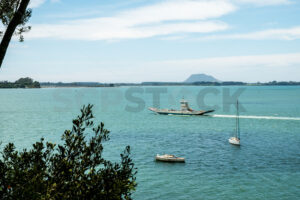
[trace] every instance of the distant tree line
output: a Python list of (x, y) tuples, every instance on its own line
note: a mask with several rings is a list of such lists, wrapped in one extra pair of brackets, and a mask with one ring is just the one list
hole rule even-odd
[(268, 85), (272, 86), (277, 85), (282, 86), (289, 85), (293, 86), (291, 85), (300, 85), (300, 82), (290, 81), (289, 82), (283, 81), (278, 82), (276, 81), (271, 81), (273, 82), (263, 83), (258, 83), (255, 85), (264, 85), (268, 86)]
[(250, 83), (231, 81), (226, 81), (224, 82), (195, 82), (191, 83), (181, 82), (153, 82), (131, 83), (109, 83), (87, 82), (75, 82), (67, 83), (59, 82), (55, 83), (51, 82), (44, 82), (39, 84), (43, 87), (108, 87), (129, 86), (277, 86), (291, 86), (300, 85), (300, 82), (288, 81), (290, 82), (279, 82), (275, 81), (264, 83), (256, 82), (258, 83)]
[[(256, 82), (258, 83), (251, 83), (239, 82), (231, 81), (227, 81), (225, 82), (195, 82), (191, 83), (181, 82), (143, 82), (140, 84), (135, 84), (133, 85), (150, 86), (276, 86), (274, 85), (283, 86), (287, 86), (300, 85), (300, 82), (296, 82), (292, 81), (286, 82), (283, 81), (279, 82), (275, 81), (264, 83)], [(115, 84), (118, 85), (123, 85), (121, 84)]]
[(144, 82), (140, 84), (142, 85), (149, 86), (153, 85), (151, 86), (221, 86), (238, 85), (247, 85), (247, 83), (239, 82), (227, 81), (229, 82), (214, 82), (203, 81), (199, 82), (192, 82), (194, 83), (186, 82)]
[(40, 83), (36, 81), (32, 81), (34, 80), (28, 77), (24, 78), (21, 78), (14, 82), (12, 82), (4, 81), (0, 82), (0, 88), (40, 88)]
[(51, 82), (43, 82), (39, 84), (44, 87), (112, 87), (116, 86), (114, 84), (106, 83), (90, 82), (75, 82), (67, 83), (59, 82), (55, 83)]

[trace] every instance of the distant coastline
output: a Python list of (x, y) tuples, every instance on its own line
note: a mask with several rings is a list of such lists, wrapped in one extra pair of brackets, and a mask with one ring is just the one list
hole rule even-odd
[(290, 81), (281, 81), (279, 82), (275, 81), (263, 83), (258, 82), (256, 83), (237, 82), (233, 81), (215, 82), (207, 82), (203, 81), (199, 82), (153, 82), (131, 83), (110, 83), (88, 82), (71, 82), (67, 83), (61, 82), (39, 82), (35, 81), (28, 77), (26, 78), (21, 78), (14, 82), (0, 81), (0, 89), (19, 88), (74, 88), (78, 88), (82, 87), (84, 88), (107, 87), (111, 87), (134, 86), (300, 86), (300, 82)]
[(40, 84), (42, 88), (57, 88), (57, 87), (61, 88), (78, 87), (115, 87), (115, 84), (109, 83), (90, 82), (73, 82), (67, 83), (59, 82), (53, 83), (55, 82), (41, 82)]
[(42, 88), (58, 88), (65, 87), (63, 88), (72, 87), (111, 87), (132, 86), (299, 86), (300, 82), (288, 81), (290, 82), (279, 82), (275, 81), (263, 83), (258, 82), (256, 83), (235, 82), (233, 81), (226, 81), (224, 82), (195, 82), (191, 83), (183, 82), (153, 82), (131, 83), (106, 83), (88, 82), (84, 82), (62, 83), (63, 82), (56, 83), (46, 82), (41, 82), (40, 84)]

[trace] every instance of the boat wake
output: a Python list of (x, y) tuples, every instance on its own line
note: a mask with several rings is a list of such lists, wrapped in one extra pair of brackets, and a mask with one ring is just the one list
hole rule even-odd
[[(239, 118), (250, 119), (259, 119), (276, 120), (299, 120), (300, 122), (300, 117), (283, 117), (267, 116), (246, 116), (240, 115)], [(212, 117), (223, 118), (236, 118), (236, 115), (220, 115), (214, 114), (216, 115), (211, 115)]]

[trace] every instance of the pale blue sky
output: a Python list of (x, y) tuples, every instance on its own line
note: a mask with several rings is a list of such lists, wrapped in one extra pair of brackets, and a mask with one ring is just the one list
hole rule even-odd
[(192, 73), (206, 73), (224, 81), (262, 82), (276, 80), (280, 81), (284, 80), (300, 81), (300, 1), (296, 0), (125, 0), (32, 0), (33, 15), (30, 21), (33, 30), (26, 34), (24, 43), (12, 42), (0, 72), (0, 80), (7, 80), (14, 81), (20, 77), (29, 76), (39, 81), (61, 81), (65, 82), (78, 81), (117, 82), (168, 81), (183, 81)]

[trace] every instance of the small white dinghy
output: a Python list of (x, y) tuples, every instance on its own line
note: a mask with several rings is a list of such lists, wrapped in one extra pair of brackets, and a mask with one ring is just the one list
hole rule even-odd
[(236, 121), (236, 129), (234, 137), (229, 138), (229, 140), (228, 140), (230, 144), (237, 145), (239, 146), (240, 144), (240, 134), (239, 119), (239, 110), (238, 101), (237, 99), (236, 110), (237, 108)]
[(155, 158), (156, 161), (167, 162), (185, 162), (185, 158), (181, 157), (176, 157), (175, 155), (171, 155), (167, 154), (161, 155), (157, 154)]

